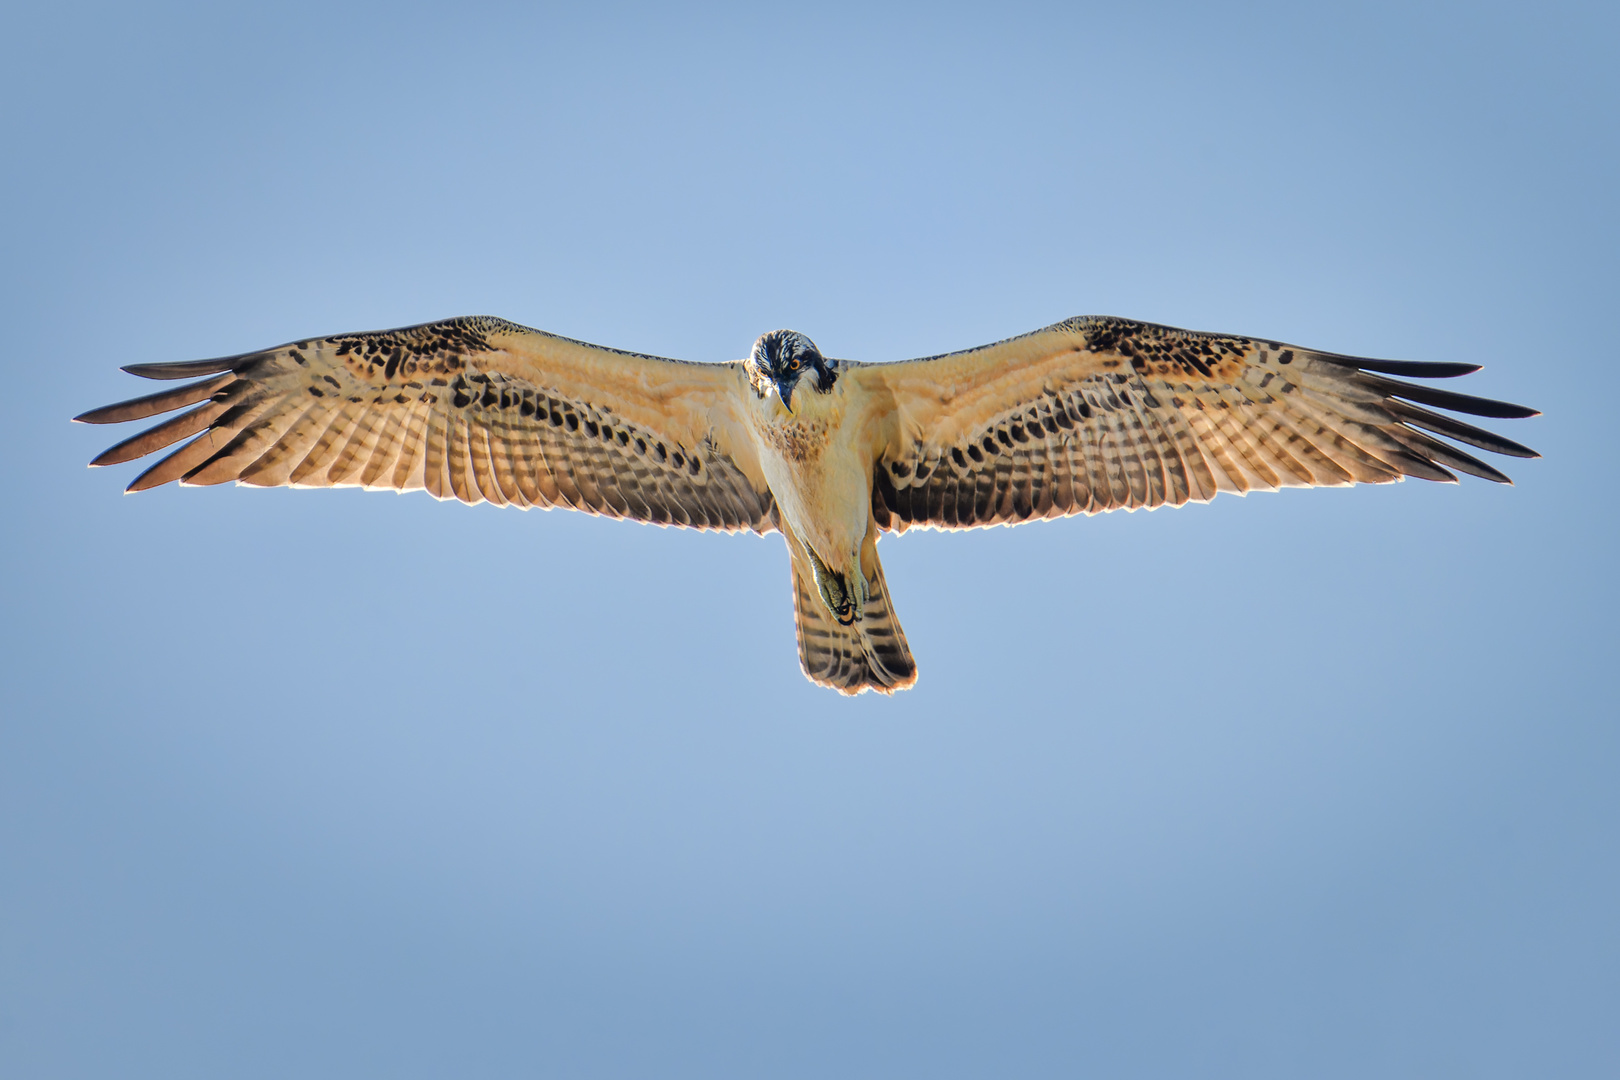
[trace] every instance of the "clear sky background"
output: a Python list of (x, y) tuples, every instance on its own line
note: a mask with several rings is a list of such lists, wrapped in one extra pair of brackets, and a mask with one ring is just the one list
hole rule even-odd
[[(1021, 6), (993, 13), (817, 4), (670, 12), (601, 7), (584, 18), (514, 6), (51, 4), (0, 10), (0, 297), (6, 502), (0, 528), (0, 1072), (9, 1077), (1609, 1077), (1620, 1073), (1620, 824), (1613, 383), (1620, 213), (1620, 27), (1611, 4)], [(121, 496), (137, 467), (83, 468), (120, 434), (68, 424), (71, 415), (151, 389), (116, 368), (483, 312), (598, 343), (699, 360), (733, 360), (763, 331), (789, 325), (837, 356), (886, 361), (982, 344), (1078, 314), (1110, 313), (1372, 356), (1485, 363), (1462, 389), (1539, 406), (1545, 417), (1492, 425), (1547, 457), (1505, 464), (1518, 482), (1283, 492), (1184, 509), (885, 541), (882, 555), (922, 676), (910, 694), (845, 700), (799, 675), (781, 538), (729, 537), (354, 491), (164, 490)]]

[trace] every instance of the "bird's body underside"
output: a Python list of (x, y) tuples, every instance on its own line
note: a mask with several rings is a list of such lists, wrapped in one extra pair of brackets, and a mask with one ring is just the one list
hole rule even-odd
[(1498, 418), (1533, 416), (1535, 411), (1388, 377), (1449, 378), (1478, 370), (1471, 364), (1363, 360), (1247, 337), (1206, 334), (1106, 317), (1080, 318), (974, 350), (898, 363), (872, 365), (826, 359), (804, 335), (782, 330), (761, 337), (746, 361), (696, 365), (606, 349), (483, 316), (387, 331), (306, 339), (265, 351), (206, 361), (131, 366), (128, 371), (152, 379), (198, 381), (78, 416), (87, 423), (113, 423), (193, 408), (102, 453), (92, 465), (118, 464), (187, 441), (129, 484), (132, 492), (169, 482), (414, 489), (471, 503), (570, 508), (664, 525), (784, 533), (789, 549), (800, 660), (809, 679), (849, 694), (907, 688), (917, 670), (892, 606), (875, 544), (882, 534), (914, 527), (957, 529), (1212, 499), (1217, 493), (1424, 479), (1454, 482), (1453, 469), (1505, 483), (1508, 477), (1437, 436), (1509, 456), (1535, 457), (1528, 448), (1423, 406)]

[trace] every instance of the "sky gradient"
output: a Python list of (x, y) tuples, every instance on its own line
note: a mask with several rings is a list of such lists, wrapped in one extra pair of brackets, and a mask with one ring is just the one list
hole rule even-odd
[[(10, 483), (0, 553), (0, 1074), (21, 1077), (1071, 1077), (1605, 1077), (1620, 1072), (1620, 800), (1611, 380), (1620, 224), (1620, 19), (1600, 5), (1026, 6), (1011, 11), (600, 7), (586, 19), (526, 7), (49, 5), (8, 8), (0, 35), (0, 313), (8, 330), (0, 430)], [(887, 361), (983, 344), (1079, 314), (1114, 314), (1370, 356), (1485, 364), (1457, 388), (1540, 407), (1543, 418), (1489, 425), (1546, 456), (1503, 465), (1515, 480), (1223, 497), (1207, 506), (884, 541), (887, 579), (921, 671), (915, 691), (846, 701), (798, 673), (783, 543), (384, 494), (211, 488), (119, 494), (137, 467), (83, 468), (121, 433), (68, 424), (72, 414), (148, 391), (118, 366), (235, 353), (297, 338), (484, 312), (608, 346), (713, 362), (741, 357), (761, 331), (792, 326), (834, 356)]]

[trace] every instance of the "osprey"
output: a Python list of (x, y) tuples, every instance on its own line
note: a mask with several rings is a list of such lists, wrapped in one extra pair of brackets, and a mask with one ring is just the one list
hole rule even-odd
[(567, 507), (601, 515), (690, 528), (783, 533), (789, 550), (800, 662), (809, 679), (847, 694), (908, 688), (917, 670), (891, 602), (875, 545), (881, 534), (914, 528), (960, 529), (1211, 499), (1218, 493), (1422, 479), (1455, 483), (1453, 469), (1507, 484), (1509, 477), (1437, 436), (1513, 457), (1539, 456), (1524, 446), (1425, 407), (1496, 418), (1533, 417), (1535, 410), (1387, 377), (1451, 378), (1479, 370), (1475, 364), (1367, 360), (1255, 338), (1195, 332), (1110, 317), (1080, 317), (980, 348), (898, 363), (866, 364), (828, 358), (804, 334), (783, 330), (763, 335), (742, 362), (698, 364), (603, 348), (488, 317), (469, 317), (386, 331), (302, 339), (280, 347), (213, 360), (134, 365), (123, 370), (148, 379), (198, 381), (82, 414), (77, 421), (106, 425), (196, 406), (101, 453), (93, 467), (126, 462), (189, 439), (130, 483), (131, 493), (169, 483), (425, 490), (437, 498), (528, 507)]

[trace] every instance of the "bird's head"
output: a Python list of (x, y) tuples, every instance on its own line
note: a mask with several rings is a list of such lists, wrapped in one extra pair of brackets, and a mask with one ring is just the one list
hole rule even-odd
[(814, 343), (805, 335), (789, 330), (779, 330), (762, 335), (755, 343), (748, 361), (749, 374), (756, 388), (763, 394), (768, 383), (775, 386), (784, 406), (791, 410), (791, 397), (801, 378), (808, 374), (815, 375), (810, 385), (819, 393), (828, 393), (837, 379), (837, 361), (824, 358)]

